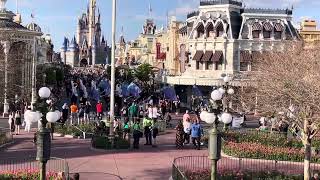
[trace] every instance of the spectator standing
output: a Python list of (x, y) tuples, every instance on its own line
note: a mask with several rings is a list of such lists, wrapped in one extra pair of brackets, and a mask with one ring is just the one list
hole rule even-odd
[(176, 148), (181, 149), (183, 148), (183, 143), (184, 139), (183, 137), (184, 133), (182, 121), (180, 119), (178, 123), (178, 124), (175, 129), (176, 129)]
[(8, 123), (9, 123), (10, 133), (11, 135), (14, 131), (15, 133), (15, 123), (14, 116), (13, 112), (10, 112), (9, 115)]
[(21, 116), (20, 111), (16, 111), (15, 116), (15, 125), (16, 135), (19, 135), (20, 133), (20, 127), (22, 124)]
[(135, 149), (139, 149), (139, 143), (141, 136), (142, 138), (142, 133), (140, 129), (139, 121), (135, 121), (134, 125), (133, 126), (133, 140), (134, 138), (133, 144), (133, 148)]
[(68, 118), (69, 114), (69, 109), (67, 103), (64, 103), (63, 107), (62, 105), (62, 125), (64, 125)]
[(152, 136), (151, 132), (152, 124), (152, 119), (151, 119), (147, 117), (146, 116), (143, 120), (143, 123), (144, 133), (146, 140), (146, 144), (144, 145), (152, 145)]
[(131, 106), (128, 108), (129, 114), (129, 116), (131, 120), (136, 117), (138, 117), (138, 107), (134, 101)]
[(78, 125), (85, 123), (84, 122), (84, 116), (85, 112), (84, 107), (83, 105), (80, 105), (80, 107), (78, 115)]
[(91, 105), (89, 101), (87, 101), (84, 108), (84, 119), (85, 123), (89, 123), (90, 121), (90, 115)]
[(158, 124), (156, 120), (153, 120), (152, 131), (153, 144), (152, 147), (156, 147), (157, 145), (156, 138), (158, 135), (159, 131)]
[(184, 132), (184, 142), (185, 144), (189, 144), (190, 142), (191, 125), (190, 119), (189, 117), (188, 119), (185, 119), (187, 120), (183, 122)]
[(96, 110), (98, 119), (101, 120), (102, 120), (103, 109), (103, 105), (99, 100), (96, 106)]
[(71, 115), (71, 119), (70, 124), (73, 125), (73, 123), (77, 121), (77, 117), (78, 109), (77, 105), (74, 103), (70, 106)]
[[(191, 119), (190, 118), (189, 112), (187, 109), (185, 113), (183, 116), (183, 123), (187, 122), (187, 121)], [(190, 121), (189, 121), (189, 122), (190, 122)]]
[(200, 141), (202, 130), (202, 128), (198, 121), (199, 120), (194, 120), (193, 124), (191, 126), (191, 132), (192, 142), (196, 149), (199, 150), (200, 150)]

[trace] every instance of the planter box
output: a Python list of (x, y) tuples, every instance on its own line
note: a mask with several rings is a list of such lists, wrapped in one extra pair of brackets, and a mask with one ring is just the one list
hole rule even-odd
[(75, 136), (71, 135), (64, 135), (65, 138), (75, 138)]
[(53, 136), (56, 137), (63, 137), (63, 134), (57, 133), (53, 133)]

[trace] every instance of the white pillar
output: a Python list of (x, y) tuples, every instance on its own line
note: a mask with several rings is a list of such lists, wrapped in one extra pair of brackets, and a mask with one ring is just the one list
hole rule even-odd
[(9, 110), (9, 104), (7, 99), (8, 83), (8, 58), (10, 49), (10, 45), (8, 41), (7, 41), (3, 43), (4, 48), (5, 60), (5, 78), (4, 95), (4, 106), (3, 117), (8, 114)]
[(37, 57), (36, 41), (36, 37), (34, 37), (34, 42), (33, 47), (34, 52), (32, 61), (32, 90), (31, 94), (32, 93), (31, 102), (31, 106), (33, 109), (33, 104), (35, 103), (37, 98), (36, 85), (36, 67), (37, 61), (36, 63)]
[(116, 0), (113, 0), (112, 9), (112, 43), (111, 62), (111, 85), (110, 104), (110, 136), (112, 137), (114, 134), (113, 130), (114, 114), (115, 95), (115, 56), (116, 38)]

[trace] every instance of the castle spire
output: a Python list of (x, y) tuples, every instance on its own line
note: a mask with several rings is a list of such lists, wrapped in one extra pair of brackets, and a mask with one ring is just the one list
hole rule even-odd
[(152, 7), (150, 1), (149, 3), (149, 9), (148, 7), (149, 14), (149, 18), (152, 19)]

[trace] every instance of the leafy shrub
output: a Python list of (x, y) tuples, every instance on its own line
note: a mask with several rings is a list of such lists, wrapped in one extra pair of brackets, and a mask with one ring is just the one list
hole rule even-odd
[[(111, 142), (107, 136), (93, 136), (92, 139), (92, 147), (99, 149), (113, 149)], [(126, 149), (130, 148), (130, 146), (129, 142), (125, 139), (119, 137), (115, 137), (114, 142), (115, 149)]]
[[(223, 152), (228, 155), (240, 158), (247, 158), (262, 159), (284, 161), (289, 161), (302, 162), (304, 159), (304, 154), (303, 145), (301, 141), (297, 139), (293, 138), (289, 139), (284, 134), (263, 132), (252, 131), (248, 131), (244, 133), (234, 132), (227, 132), (222, 135), (225, 141), (223, 145)], [(320, 155), (313, 155), (312, 158), (312, 162), (320, 163)], [(316, 139), (312, 145), (315, 146), (320, 147), (320, 142)]]
[[(218, 177), (219, 180), (243, 180), (262, 179), (266, 179), (285, 180), (298, 180), (303, 179), (303, 175), (285, 175), (281, 173), (277, 172), (267, 172), (269, 171), (263, 172), (253, 172), (247, 171), (243, 172), (239, 172), (233, 171), (235, 172), (229, 171), (225, 171), (227, 172), (219, 172)], [(189, 171), (185, 172), (186, 177), (190, 180), (210, 180), (210, 170), (201, 170), (199, 171)]]
[[(25, 180), (31, 180), (40, 179), (39, 174), (39, 170), (20, 170), (16, 171), (4, 171), (0, 172), (0, 179), (3, 180), (10, 180), (14, 179)], [(51, 180), (56, 180), (58, 177), (58, 173), (52, 172), (47, 172), (46, 177), (46, 179)]]

